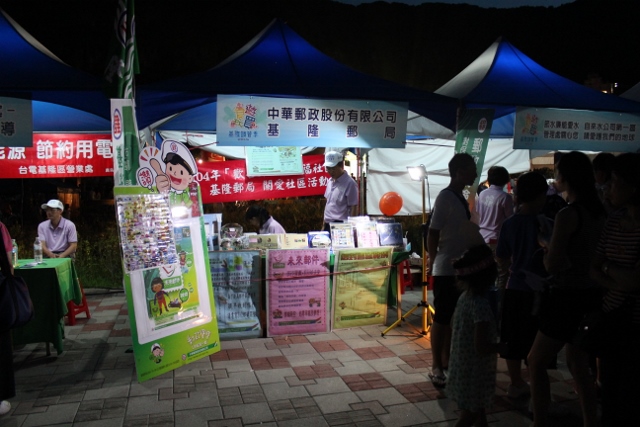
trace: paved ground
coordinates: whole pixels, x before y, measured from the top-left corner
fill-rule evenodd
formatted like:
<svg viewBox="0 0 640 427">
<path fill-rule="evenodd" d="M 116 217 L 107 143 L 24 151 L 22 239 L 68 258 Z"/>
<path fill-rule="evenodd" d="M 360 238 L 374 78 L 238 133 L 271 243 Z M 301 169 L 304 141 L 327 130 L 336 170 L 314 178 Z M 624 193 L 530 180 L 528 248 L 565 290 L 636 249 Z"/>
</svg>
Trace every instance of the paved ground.
<svg viewBox="0 0 640 427">
<path fill-rule="evenodd" d="M 79 315 L 77 325 L 66 328 L 65 352 L 58 356 L 46 356 L 44 343 L 16 348 L 15 357 L 18 395 L 11 400 L 13 407 L 9 414 L 0 417 L 0 426 L 45 426 L 52 425 L 105 427 L 114 426 L 203 426 L 218 427 L 263 426 L 367 426 L 453 426 L 457 417 L 457 405 L 433 386 L 427 376 L 431 362 L 430 339 L 415 334 L 408 324 L 421 325 L 420 309 L 409 317 L 402 327 L 395 328 L 382 338 L 383 327 L 366 327 L 335 331 L 330 334 L 224 341 L 220 353 L 143 383 L 137 383 L 133 355 L 127 352 L 132 342 L 124 293 L 87 290 L 92 319 Z M 500 362 L 495 401 L 489 416 L 490 426 L 529 426 L 531 422 L 527 412 L 528 399 L 515 402 L 504 396 L 508 381 L 505 363 Z M 581 426 L 577 402 L 563 356 L 557 369 L 550 371 L 555 407 L 564 413 L 555 418 L 555 423 L 564 427 Z M 411 309 L 422 296 L 418 288 L 405 292 L 403 306 Z M 397 312 L 390 309 L 389 318 L 394 321 Z"/>
</svg>

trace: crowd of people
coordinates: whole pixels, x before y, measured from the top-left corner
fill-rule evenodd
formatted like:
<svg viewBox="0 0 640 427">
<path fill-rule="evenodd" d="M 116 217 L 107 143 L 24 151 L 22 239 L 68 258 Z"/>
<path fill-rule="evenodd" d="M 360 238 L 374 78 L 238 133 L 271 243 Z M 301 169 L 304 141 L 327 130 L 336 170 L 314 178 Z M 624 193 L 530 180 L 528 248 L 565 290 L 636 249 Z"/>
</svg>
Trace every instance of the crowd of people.
<svg viewBox="0 0 640 427">
<path fill-rule="evenodd" d="M 497 165 L 489 170 L 489 189 L 481 192 L 474 206 L 476 227 L 470 230 L 471 216 L 458 200 L 465 185 L 470 185 L 476 177 L 473 158 L 466 154 L 456 154 L 449 163 L 450 185 L 438 195 L 433 211 L 427 241 L 433 285 L 435 314 L 431 331 L 433 359 L 431 381 L 457 402 L 461 410 L 457 426 L 486 426 L 486 411 L 491 405 L 495 389 L 495 370 L 498 355 L 505 359 L 510 380 L 506 395 L 514 400 L 530 396 L 530 410 L 536 427 L 549 426 L 551 395 L 548 369 L 555 367 L 557 354 L 564 348 L 568 369 L 573 377 L 580 404 L 584 426 L 622 426 L 632 419 L 640 393 L 637 384 L 640 379 L 640 279 L 640 153 L 599 154 L 592 163 L 587 155 L 575 151 L 558 156 L 553 188 L 539 172 L 528 172 L 517 178 L 513 197 L 502 189 L 509 180 L 507 171 Z M 491 295 L 501 300 L 493 314 L 489 301 Z M 598 419 L 598 392 L 601 396 L 602 417 Z M 523 361 L 527 366 L 529 383 L 523 375 Z M 598 320 L 587 329 L 584 322 Z M 503 272 L 506 279 L 497 279 Z"/>
<path fill-rule="evenodd" d="M 450 184 L 438 195 L 432 211 L 426 243 L 433 285 L 435 313 L 431 330 L 433 363 L 429 378 L 459 404 L 461 411 L 457 426 L 487 426 L 486 411 L 494 400 L 497 355 L 505 359 L 510 380 L 506 395 L 513 400 L 529 396 L 535 427 L 549 426 L 551 396 L 548 369 L 555 366 L 557 355 L 563 348 L 580 402 L 584 426 L 622 426 L 635 414 L 634 405 L 640 398 L 640 338 L 640 153 L 600 154 L 592 161 L 580 151 L 558 156 L 552 185 L 537 171 L 518 176 L 512 196 L 503 189 L 511 181 L 507 169 L 494 165 L 488 173 L 489 188 L 480 193 L 472 213 L 462 191 L 477 179 L 475 160 L 468 154 L 455 154 L 449 163 Z M 62 217 L 64 205 L 54 198 L 41 206 L 48 219 L 37 226 L 45 257 L 73 257 L 78 245 L 74 223 Z M 357 203 L 357 187 L 344 171 L 342 153 L 330 152 L 325 155 L 325 166 L 331 175 L 323 226 L 346 218 Z M 0 332 L 0 415 L 10 411 L 9 399 L 15 395 L 10 332 Z M 265 208 L 257 205 L 248 208 L 245 219 L 261 233 L 284 233 L 284 229 Z M 584 321 L 593 317 L 598 314 L 593 330 L 601 332 L 594 343 L 585 339 Z M 11 261 L 11 236 L 2 222 L 0 232 Z M 598 392 L 603 416 L 598 420 Z M 489 295 L 499 301 L 492 306 Z"/>
</svg>

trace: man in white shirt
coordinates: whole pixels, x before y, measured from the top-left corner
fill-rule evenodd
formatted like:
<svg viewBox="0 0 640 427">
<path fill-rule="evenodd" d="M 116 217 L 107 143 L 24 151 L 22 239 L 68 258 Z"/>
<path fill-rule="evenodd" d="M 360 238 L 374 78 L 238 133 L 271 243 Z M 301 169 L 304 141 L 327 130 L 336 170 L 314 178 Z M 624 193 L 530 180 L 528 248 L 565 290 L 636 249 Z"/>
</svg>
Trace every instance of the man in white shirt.
<svg viewBox="0 0 640 427">
<path fill-rule="evenodd" d="M 460 294 L 455 283 L 455 273 L 451 262 L 460 256 L 468 247 L 468 239 L 462 234 L 468 232 L 471 217 L 468 204 L 462 193 L 465 186 L 472 185 L 477 176 L 476 163 L 471 155 L 464 153 L 458 153 L 453 156 L 449 163 L 450 183 L 437 197 L 431 213 L 432 217 L 430 223 L 427 240 L 427 249 L 429 256 L 429 273 L 433 278 L 434 306 L 435 310 L 434 321 L 431 327 L 431 338 L 433 362 L 430 377 L 435 386 L 443 387 L 446 383 L 445 371 L 448 367 L 452 332 L 450 323 L 458 298 Z"/>
</svg>

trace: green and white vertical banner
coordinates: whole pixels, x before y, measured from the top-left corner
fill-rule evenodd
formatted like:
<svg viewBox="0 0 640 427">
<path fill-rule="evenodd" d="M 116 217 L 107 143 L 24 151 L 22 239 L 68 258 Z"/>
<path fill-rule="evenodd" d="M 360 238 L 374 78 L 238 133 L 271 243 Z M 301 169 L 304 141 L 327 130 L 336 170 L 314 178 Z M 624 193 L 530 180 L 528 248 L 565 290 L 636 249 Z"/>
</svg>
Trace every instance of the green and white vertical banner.
<svg viewBox="0 0 640 427">
<path fill-rule="evenodd" d="M 476 163 L 477 177 L 473 185 L 468 189 L 469 193 L 468 198 L 472 204 L 483 168 L 494 115 L 494 109 L 464 109 L 459 116 L 458 129 L 456 135 L 455 153 L 466 153 L 472 156 Z"/>
<path fill-rule="evenodd" d="M 136 176 L 139 166 L 139 158 L 141 149 L 135 112 L 135 101 L 132 99 L 111 99 L 111 113 L 112 141 L 114 153 L 114 186 L 132 186 L 136 185 Z"/>
<path fill-rule="evenodd" d="M 113 28 L 114 33 L 111 42 L 110 56 L 104 74 L 104 88 L 106 93 L 109 98 L 126 98 L 130 99 L 134 98 L 134 75 L 139 73 L 139 66 L 136 37 L 135 32 L 135 21 L 134 0 L 118 0 L 117 6 L 116 16 Z"/>
</svg>

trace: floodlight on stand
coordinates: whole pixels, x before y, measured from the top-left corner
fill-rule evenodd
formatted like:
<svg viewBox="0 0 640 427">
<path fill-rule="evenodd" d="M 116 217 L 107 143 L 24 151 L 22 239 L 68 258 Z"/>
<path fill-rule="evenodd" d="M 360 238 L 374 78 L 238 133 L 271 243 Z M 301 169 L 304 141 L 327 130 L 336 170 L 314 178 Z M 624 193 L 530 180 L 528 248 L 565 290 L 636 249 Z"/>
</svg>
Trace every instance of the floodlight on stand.
<svg viewBox="0 0 640 427">
<path fill-rule="evenodd" d="M 406 319 L 414 311 L 420 307 L 423 309 L 422 322 L 422 328 L 421 335 L 426 336 L 428 327 L 431 324 L 430 317 L 433 313 L 433 309 L 428 305 L 428 290 L 427 267 L 426 258 L 427 254 L 426 245 L 427 241 L 426 216 L 426 196 L 425 189 L 428 193 L 428 174 L 425 166 L 422 164 L 418 166 L 406 167 L 412 181 L 420 181 L 422 190 L 422 226 L 421 228 L 422 234 L 422 301 L 412 308 L 395 322 L 382 332 L 382 336 Z M 429 195 L 429 208 L 431 212 L 430 195 Z"/>
<path fill-rule="evenodd" d="M 407 167 L 408 172 L 412 181 L 421 181 L 425 179 L 426 175 L 426 169 L 424 165 L 419 165 L 421 166 L 411 166 Z"/>
</svg>

